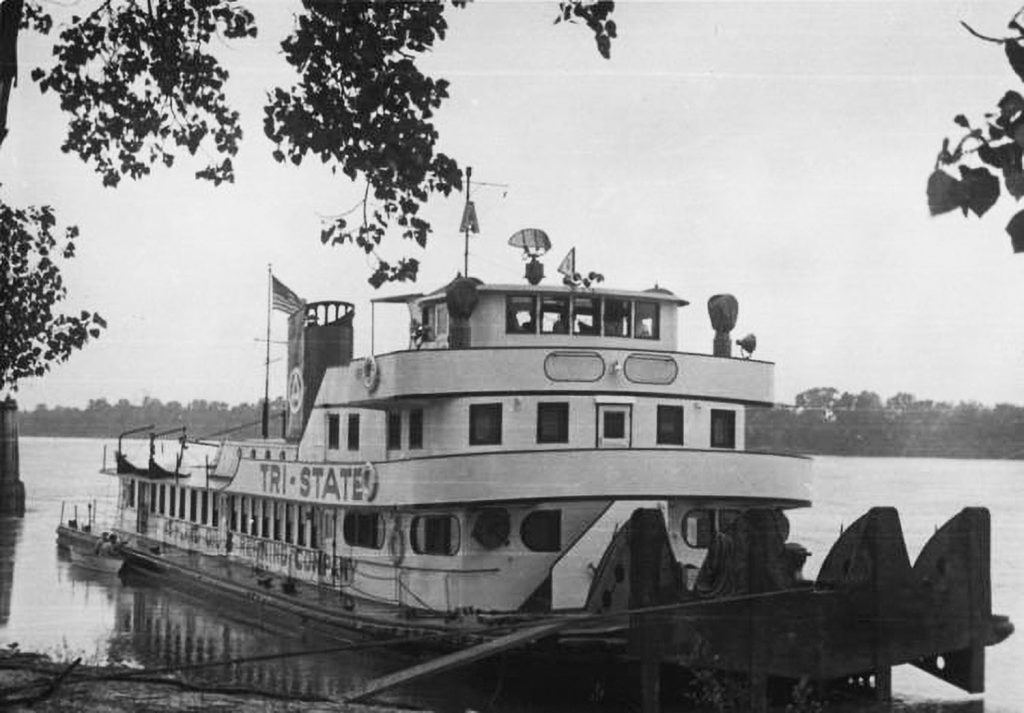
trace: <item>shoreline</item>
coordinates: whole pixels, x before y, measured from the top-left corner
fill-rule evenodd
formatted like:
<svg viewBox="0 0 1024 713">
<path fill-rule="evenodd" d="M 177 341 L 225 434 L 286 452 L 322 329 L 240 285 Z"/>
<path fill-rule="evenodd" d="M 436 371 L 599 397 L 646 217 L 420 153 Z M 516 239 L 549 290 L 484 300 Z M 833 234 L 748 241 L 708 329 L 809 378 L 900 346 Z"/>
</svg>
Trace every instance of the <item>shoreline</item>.
<svg viewBox="0 0 1024 713">
<path fill-rule="evenodd" d="M 16 649 L 0 649 L 0 709 L 51 712 L 64 711 L 88 711 L 100 713 L 125 713 L 143 708 L 154 713 L 187 710 L 272 710 L 277 711 L 351 713 L 406 713 L 417 709 L 366 704 L 356 704 L 321 698 L 301 698 L 240 686 L 214 686 L 188 682 L 177 676 L 147 674 L 144 669 L 110 665 L 100 666 L 79 664 L 80 659 L 70 662 L 55 661 L 45 654 L 21 651 Z"/>
</svg>

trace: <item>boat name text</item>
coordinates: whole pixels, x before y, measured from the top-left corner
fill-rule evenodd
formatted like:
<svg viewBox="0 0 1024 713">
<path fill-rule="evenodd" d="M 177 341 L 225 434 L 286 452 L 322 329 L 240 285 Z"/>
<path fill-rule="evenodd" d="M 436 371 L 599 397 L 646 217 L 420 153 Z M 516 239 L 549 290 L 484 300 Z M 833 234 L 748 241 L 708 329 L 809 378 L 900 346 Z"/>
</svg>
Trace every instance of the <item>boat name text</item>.
<svg viewBox="0 0 1024 713">
<path fill-rule="evenodd" d="M 358 501 L 371 502 L 375 500 L 379 487 L 379 481 L 376 469 L 369 463 L 362 465 L 321 467 L 317 466 L 302 466 L 297 476 L 289 473 L 286 464 L 261 463 L 259 467 L 262 477 L 262 492 L 266 494 L 286 495 L 290 494 L 325 502 L 353 502 Z"/>
</svg>

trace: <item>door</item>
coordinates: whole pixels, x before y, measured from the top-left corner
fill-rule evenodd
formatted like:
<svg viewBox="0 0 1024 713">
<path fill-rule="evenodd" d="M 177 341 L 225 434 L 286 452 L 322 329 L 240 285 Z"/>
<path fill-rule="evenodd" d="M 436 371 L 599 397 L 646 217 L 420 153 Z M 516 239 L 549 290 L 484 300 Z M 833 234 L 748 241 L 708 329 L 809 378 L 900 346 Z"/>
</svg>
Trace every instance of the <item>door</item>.
<svg viewBox="0 0 1024 713">
<path fill-rule="evenodd" d="M 627 404 L 599 404 L 597 408 L 598 421 L 597 428 L 597 447 L 602 448 L 629 448 L 631 444 L 631 416 L 632 406 Z"/>
</svg>

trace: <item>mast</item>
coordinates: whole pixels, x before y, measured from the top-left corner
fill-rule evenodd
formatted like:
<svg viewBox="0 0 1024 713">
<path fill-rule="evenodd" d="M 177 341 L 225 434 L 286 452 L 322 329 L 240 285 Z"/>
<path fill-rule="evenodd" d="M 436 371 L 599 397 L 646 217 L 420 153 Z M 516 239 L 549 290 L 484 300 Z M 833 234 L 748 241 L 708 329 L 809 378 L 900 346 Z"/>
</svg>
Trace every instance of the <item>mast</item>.
<svg viewBox="0 0 1024 713">
<path fill-rule="evenodd" d="M 466 217 L 463 221 L 464 237 L 464 267 L 463 276 L 469 277 L 468 268 L 468 244 L 472 221 L 468 219 L 471 202 L 470 198 L 472 167 L 466 167 L 466 205 L 464 213 Z"/>
<path fill-rule="evenodd" d="M 272 266 L 268 262 L 267 315 L 266 335 L 265 376 L 265 387 L 262 414 L 262 438 L 267 439 L 269 435 L 269 376 L 270 354 L 270 336 L 272 301 Z"/>
</svg>

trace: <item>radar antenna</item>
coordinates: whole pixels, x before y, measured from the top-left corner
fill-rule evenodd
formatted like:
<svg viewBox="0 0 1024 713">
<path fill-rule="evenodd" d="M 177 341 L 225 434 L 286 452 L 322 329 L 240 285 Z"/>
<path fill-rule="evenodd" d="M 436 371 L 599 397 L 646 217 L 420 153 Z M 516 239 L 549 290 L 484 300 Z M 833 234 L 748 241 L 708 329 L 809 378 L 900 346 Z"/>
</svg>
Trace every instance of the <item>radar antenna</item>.
<svg viewBox="0 0 1024 713">
<path fill-rule="evenodd" d="M 511 236 L 508 242 L 510 246 L 522 249 L 524 253 L 524 258 L 527 262 L 525 276 L 530 285 L 537 285 L 544 277 L 543 264 L 537 259 L 547 253 L 551 247 L 551 243 L 545 232 L 536 228 L 526 228 L 518 231 Z"/>
</svg>

